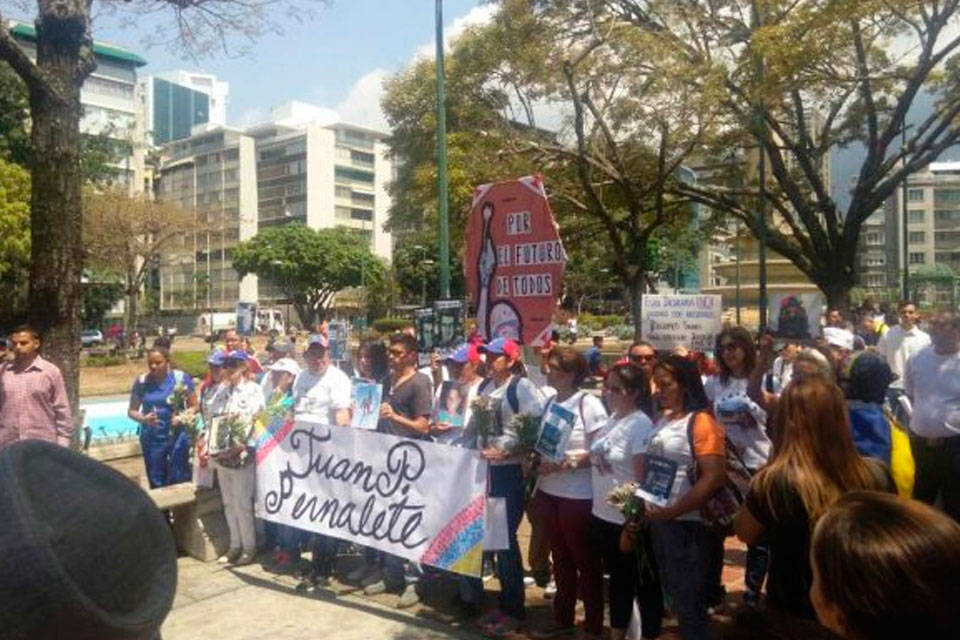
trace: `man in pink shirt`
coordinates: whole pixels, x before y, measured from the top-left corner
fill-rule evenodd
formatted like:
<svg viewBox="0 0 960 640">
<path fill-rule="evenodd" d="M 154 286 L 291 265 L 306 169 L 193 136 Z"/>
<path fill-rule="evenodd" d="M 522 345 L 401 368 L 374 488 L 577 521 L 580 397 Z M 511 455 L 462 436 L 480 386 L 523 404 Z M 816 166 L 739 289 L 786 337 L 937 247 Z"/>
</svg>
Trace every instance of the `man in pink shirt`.
<svg viewBox="0 0 960 640">
<path fill-rule="evenodd" d="M 39 334 L 29 326 L 20 326 L 10 334 L 14 355 L 13 361 L 0 363 L 0 449 L 19 440 L 37 439 L 55 442 L 63 446 L 69 446 L 74 429 L 71 411 L 62 376 L 59 368 L 39 355 Z"/>
</svg>

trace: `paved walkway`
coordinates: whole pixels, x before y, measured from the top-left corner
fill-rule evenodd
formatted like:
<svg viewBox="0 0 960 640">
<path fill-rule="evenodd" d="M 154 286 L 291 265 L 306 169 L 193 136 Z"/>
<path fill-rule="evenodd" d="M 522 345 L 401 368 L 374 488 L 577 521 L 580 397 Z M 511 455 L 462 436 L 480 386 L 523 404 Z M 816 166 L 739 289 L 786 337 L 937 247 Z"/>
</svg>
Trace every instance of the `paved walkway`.
<svg viewBox="0 0 960 640">
<path fill-rule="evenodd" d="M 344 640 L 394 639 L 411 640 L 446 638 L 476 639 L 482 637 L 468 625 L 459 626 L 448 607 L 456 591 L 455 583 L 445 580 L 430 580 L 423 586 L 427 603 L 405 610 L 395 609 L 396 595 L 366 597 L 349 586 L 334 581 L 332 588 L 309 593 L 297 592 L 295 578 L 271 574 L 257 564 L 239 568 L 228 568 L 212 563 L 202 563 L 189 558 L 180 558 L 178 588 L 173 609 L 163 627 L 163 640 L 194 640 L 198 638 L 241 640 L 302 640 L 321 638 Z M 730 538 L 728 542 L 724 580 L 728 593 L 727 612 L 735 608 L 743 591 L 743 573 L 744 547 Z M 551 602 L 542 598 L 542 589 L 531 587 L 527 589 L 528 629 L 546 625 L 551 617 Z M 486 581 L 486 609 L 495 607 L 497 580 Z M 675 622 L 668 619 L 662 640 L 678 640 Z M 358 559 L 343 556 L 340 569 L 349 570 Z M 527 530 L 521 529 L 521 546 L 525 547 Z M 527 633 L 515 634 L 515 640 L 527 639 Z"/>
</svg>

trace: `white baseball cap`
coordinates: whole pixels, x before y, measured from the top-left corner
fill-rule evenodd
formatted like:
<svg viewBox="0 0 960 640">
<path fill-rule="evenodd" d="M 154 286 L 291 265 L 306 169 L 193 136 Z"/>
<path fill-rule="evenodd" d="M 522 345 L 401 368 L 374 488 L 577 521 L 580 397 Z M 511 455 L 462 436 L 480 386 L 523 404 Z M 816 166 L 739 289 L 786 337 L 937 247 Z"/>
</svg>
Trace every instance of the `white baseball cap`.
<svg viewBox="0 0 960 640">
<path fill-rule="evenodd" d="M 295 376 L 300 373 L 301 369 L 295 360 L 291 358 L 281 358 L 267 368 L 271 371 L 280 371 L 289 373 Z"/>
<path fill-rule="evenodd" d="M 823 335 L 828 345 L 850 351 L 854 350 L 854 342 L 855 338 L 853 333 L 845 329 L 834 327 L 825 327 L 823 330 Z"/>
</svg>

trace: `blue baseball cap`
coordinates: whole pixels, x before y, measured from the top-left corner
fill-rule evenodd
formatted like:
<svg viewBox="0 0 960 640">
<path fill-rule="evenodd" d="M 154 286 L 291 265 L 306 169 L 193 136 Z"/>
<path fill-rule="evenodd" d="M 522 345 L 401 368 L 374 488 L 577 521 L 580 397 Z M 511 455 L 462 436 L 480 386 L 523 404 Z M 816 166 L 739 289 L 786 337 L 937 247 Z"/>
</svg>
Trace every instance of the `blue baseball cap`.
<svg viewBox="0 0 960 640">
<path fill-rule="evenodd" d="M 224 366 L 225 360 L 225 352 L 219 349 L 214 351 L 209 354 L 207 360 L 207 364 L 211 366 L 221 367 Z"/>
<path fill-rule="evenodd" d="M 224 354 L 224 363 L 235 362 L 245 362 L 249 360 L 248 354 L 244 350 L 237 349 Z"/>
<path fill-rule="evenodd" d="M 468 362 L 473 362 L 475 363 L 480 361 L 479 351 L 475 345 L 468 344 L 464 344 L 447 356 L 446 360 L 460 364 L 464 364 Z"/>
<path fill-rule="evenodd" d="M 514 340 L 507 338 L 497 338 L 484 345 L 479 346 L 479 351 L 495 355 L 505 355 L 512 359 L 518 358 L 520 354 L 520 350 L 519 346 Z"/>
</svg>

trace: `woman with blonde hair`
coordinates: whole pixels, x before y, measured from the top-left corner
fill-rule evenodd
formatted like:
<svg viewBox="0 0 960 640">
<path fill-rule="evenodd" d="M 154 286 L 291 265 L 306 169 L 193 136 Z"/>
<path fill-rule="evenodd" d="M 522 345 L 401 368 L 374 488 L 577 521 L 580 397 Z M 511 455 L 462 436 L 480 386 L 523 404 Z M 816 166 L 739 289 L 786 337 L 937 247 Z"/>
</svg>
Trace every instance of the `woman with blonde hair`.
<svg viewBox="0 0 960 640">
<path fill-rule="evenodd" d="M 734 522 L 735 533 L 745 543 L 752 544 L 765 535 L 771 549 L 770 569 L 767 584 L 768 606 L 811 619 L 815 616 L 808 594 L 812 579 L 809 557 L 810 540 L 813 527 L 828 508 L 847 492 L 866 489 L 893 492 L 895 488 L 886 467 L 880 462 L 860 457 L 855 450 L 843 394 L 839 388 L 819 377 L 797 379 L 786 387 L 779 401 L 775 421 L 782 438 L 774 457 L 753 479 L 744 503 Z"/>
<path fill-rule="evenodd" d="M 960 526 L 944 514 L 923 503 L 874 492 L 852 492 L 836 502 L 817 524 L 813 537 L 811 558 L 814 578 L 810 595 L 820 623 L 848 640 L 892 640 L 906 637 L 954 639 L 960 637 L 960 539 Z"/>
</svg>

